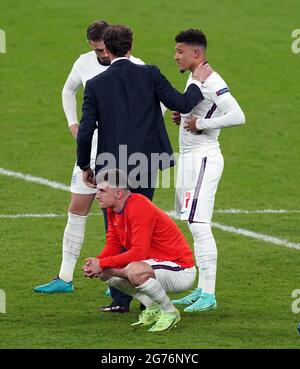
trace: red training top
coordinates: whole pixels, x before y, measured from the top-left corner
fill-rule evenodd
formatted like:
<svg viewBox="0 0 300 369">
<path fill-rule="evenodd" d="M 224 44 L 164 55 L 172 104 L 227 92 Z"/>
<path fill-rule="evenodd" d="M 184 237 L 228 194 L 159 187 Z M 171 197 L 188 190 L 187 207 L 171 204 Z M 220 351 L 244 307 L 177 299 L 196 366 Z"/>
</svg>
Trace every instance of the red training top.
<svg viewBox="0 0 300 369">
<path fill-rule="evenodd" d="M 108 219 L 108 230 L 106 238 L 106 243 L 103 250 L 97 258 L 100 259 L 99 264 L 102 269 L 113 267 L 116 268 L 123 268 L 131 262 L 149 259 L 157 259 L 157 261 L 172 261 L 185 268 L 194 266 L 192 251 L 182 233 L 173 220 L 143 195 L 132 193 L 128 199 L 122 212 L 116 213 L 111 208 L 107 209 Z M 127 251 L 120 253 L 124 247 Z"/>
</svg>

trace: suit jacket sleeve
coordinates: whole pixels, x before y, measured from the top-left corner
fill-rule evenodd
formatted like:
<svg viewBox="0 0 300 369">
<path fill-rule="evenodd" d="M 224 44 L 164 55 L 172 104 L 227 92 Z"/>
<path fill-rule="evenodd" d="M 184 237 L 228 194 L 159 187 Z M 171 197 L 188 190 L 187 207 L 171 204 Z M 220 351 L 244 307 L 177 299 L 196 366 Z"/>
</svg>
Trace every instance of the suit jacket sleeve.
<svg viewBox="0 0 300 369">
<path fill-rule="evenodd" d="M 203 100 L 204 98 L 199 87 L 195 84 L 191 84 L 188 88 L 183 94 L 177 91 L 160 71 L 156 66 L 152 66 L 154 75 L 154 88 L 158 98 L 168 109 L 182 113 L 187 113 L 191 111 L 193 107 Z"/>
<path fill-rule="evenodd" d="M 84 93 L 84 97 L 82 109 L 82 117 L 81 119 L 77 137 L 77 165 L 82 168 L 89 166 L 90 162 L 90 158 L 92 142 L 94 131 L 97 127 L 96 121 L 99 121 L 98 117 L 98 113 L 96 97 L 94 92 L 88 80 Z"/>
</svg>

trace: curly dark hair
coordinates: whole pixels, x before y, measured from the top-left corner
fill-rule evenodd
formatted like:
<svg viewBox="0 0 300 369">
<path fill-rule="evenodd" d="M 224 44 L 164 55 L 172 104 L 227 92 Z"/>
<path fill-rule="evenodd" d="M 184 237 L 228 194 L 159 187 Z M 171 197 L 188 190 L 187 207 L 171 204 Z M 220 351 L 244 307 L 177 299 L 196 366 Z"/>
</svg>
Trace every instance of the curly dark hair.
<svg viewBox="0 0 300 369">
<path fill-rule="evenodd" d="M 90 41 L 98 42 L 103 40 L 103 35 L 105 30 L 109 27 L 109 23 L 104 20 L 97 20 L 87 27 L 87 39 Z"/>
<path fill-rule="evenodd" d="M 207 46 L 207 40 L 205 34 L 201 31 L 197 29 L 191 29 L 193 28 L 182 31 L 175 37 L 175 41 L 178 43 L 183 43 L 191 45 L 195 45 L 204 47 L 206 50 Z"/>
<path fill-rule="evenodd" d="M 129 27 L 121 25 L 112 25 L 106 29 L 104 33 L 103 40 L 108 51 L 112 54 L 117 57 L 124 57 L 127 53 L 132 48 L 133 32 Z"/>
</svg>

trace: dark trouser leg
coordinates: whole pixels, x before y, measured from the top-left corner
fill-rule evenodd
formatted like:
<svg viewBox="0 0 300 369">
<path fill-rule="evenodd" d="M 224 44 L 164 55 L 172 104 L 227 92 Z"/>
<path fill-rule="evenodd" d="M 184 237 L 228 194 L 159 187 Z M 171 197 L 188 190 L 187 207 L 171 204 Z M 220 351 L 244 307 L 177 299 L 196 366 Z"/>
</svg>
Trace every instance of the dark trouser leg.
<svg viewBox="0 0 300 369">
<path fill-rule="evenodd" d="M 145 188 L 141 187 L 131 189 L 131 192 L 141 194 L 145 196 L 150 200 L 152 201 L 154 195 L 156 179 L 157 177 L 157 172 L 153 172 L 145 175 L 145 176 L 149 177 L 147 179 L 148 187 Z"/>
</svg>

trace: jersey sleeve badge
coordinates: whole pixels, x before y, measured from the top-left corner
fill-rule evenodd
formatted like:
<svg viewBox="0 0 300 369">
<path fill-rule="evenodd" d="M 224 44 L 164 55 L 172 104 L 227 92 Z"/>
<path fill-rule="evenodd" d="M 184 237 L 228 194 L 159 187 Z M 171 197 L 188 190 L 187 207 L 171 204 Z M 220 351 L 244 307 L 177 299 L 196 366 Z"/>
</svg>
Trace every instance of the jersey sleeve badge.
<svg viewBox="0 0 300 369">
<path fill-rule="evenodd" d="M 221 89 L 217 91 L 216 90 L 216 95 L 219 96 L 220 96 L 225 93 L 230 91 L 229 90 L 229 89 L 230 88 L 226 87 Z"/>
</svg>

